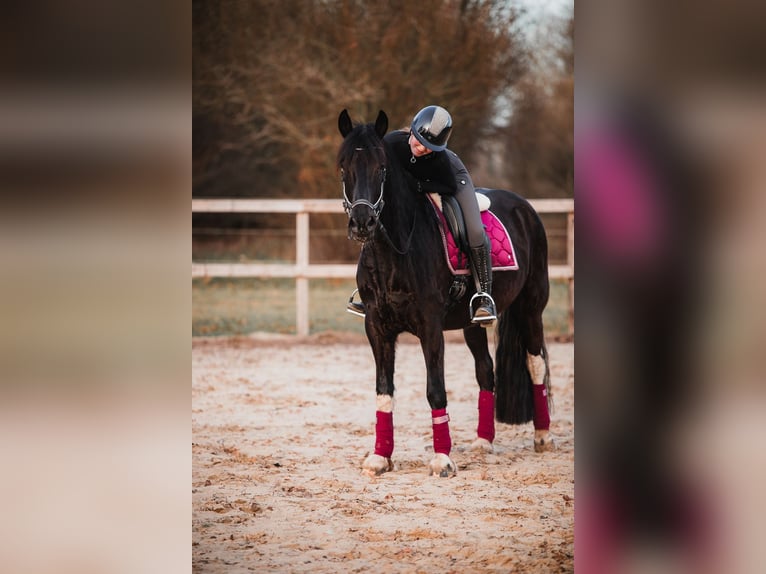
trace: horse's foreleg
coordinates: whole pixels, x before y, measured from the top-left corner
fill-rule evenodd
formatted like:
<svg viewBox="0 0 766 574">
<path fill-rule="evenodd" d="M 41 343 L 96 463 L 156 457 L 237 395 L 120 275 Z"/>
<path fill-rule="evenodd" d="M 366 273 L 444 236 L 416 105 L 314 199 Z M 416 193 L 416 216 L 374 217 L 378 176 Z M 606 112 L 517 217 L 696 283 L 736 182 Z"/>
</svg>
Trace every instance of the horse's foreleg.
<svg viewBox="0 0 766 574">
<path fill-rule="evenodd" d="M 492 444 L 495 436 L 494 418 L 495 400 L 494 390 L 495 386 L 493 362 L 488 347 L 486 329 L 474 326 L 464 329 L 464 338 L 473 356 L 475 363 L 475 375 L 480 388 L 478 400 L 478 414 L 477 437 L 470 447 L 474 450 L 479 450 L 487 452 L 493 452 Z"/>
<path fill-rule="evenodd" d="M 363 468 L 366 473 L 372 475 L 379 475 L 385 472 L 393 470 L 393 465 L 391 458 L 393 453 L 394 445 L 393 408 L 393 396 L 386 394 L 378 394 L 376 400 L 376 407 L 375 446 L 374 453 L 368 456 L 363 463 Z"/>
<path fill-rule="evenodd" d="M 444 338 L 440 330 L 429 338 L 421 338 L 421 346 L 425 357 L 427 373 L 427 399 L 431 408 L 434 456 L 429 464 L 430 474 L 445 477 L 456 474 L 456 466 L 449 456 L 452 444 L 449 429 L 449 416 L 447 412 L 447 400 L 444 379 Z"/>
<path fill-rule="evenodd" d="M 393 409 L 394 403 L 394 373 L 395 347 L 393 342 L 384 341 L 380 344 L 375 344 L 372 337 L 370 338 L 376 363 L 376 424 L 375 429 L 376 435 L 374 452 L 365 459 L 362 466 L 364 471 L 372 476 L 393 470 L 392 456 L 394 447 Z"/>
</svg>

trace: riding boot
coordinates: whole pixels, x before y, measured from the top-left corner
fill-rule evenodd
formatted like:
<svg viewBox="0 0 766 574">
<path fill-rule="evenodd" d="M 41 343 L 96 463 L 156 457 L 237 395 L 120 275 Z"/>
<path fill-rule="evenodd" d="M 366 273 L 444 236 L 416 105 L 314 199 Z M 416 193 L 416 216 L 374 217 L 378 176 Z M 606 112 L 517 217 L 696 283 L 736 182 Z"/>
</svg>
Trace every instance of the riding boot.
<svg viewBox="0 0 766 574">
<path fill-rule="evenodd" d="M 492 284 L 492 275 L 490 245 L 489 240 L 485 235 L 485 240 L 482 246 L 470 248 L 470 255 L 471 265 L 477 292 L 470 300 L 471 322 L 480 324 L 485 327 L 491 325 L 496 319 L 496 310 L 494 301 L 491 296 Z"/>
<path fill-rule="evenodd" d="M 358 293 L 358 289 L 355 289 L 352 293 L 347 304 L 346 310 L 350 313 L 363 318 L 365 317 L 366 311 L 364 304 L 361 302 L 354 302 L 354 296 Z"/>
</svg>

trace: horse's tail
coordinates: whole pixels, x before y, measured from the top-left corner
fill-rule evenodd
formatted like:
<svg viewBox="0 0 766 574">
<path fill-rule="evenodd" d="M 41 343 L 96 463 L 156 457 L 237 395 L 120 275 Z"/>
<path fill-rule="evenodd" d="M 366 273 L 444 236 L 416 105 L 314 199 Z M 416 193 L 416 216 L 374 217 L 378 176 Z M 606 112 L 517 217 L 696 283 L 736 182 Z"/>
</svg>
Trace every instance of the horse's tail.
<svg viewBox="0 0 766 574">
<path fill-rule="evenodd" d="M 496 332 L 497 342 L 495 362 L 496 368 L 496 387 L 495 392 L 496 420 L 509 424 L 522 424 L 532 420 L 535 414 L 533 388 L 533 382 L 543 382 L 550 407 L 551 396 L 549 359 L 544 337 L 542 314 L 548 300 L 549 286 L 547 263 L 547 244 L 543 227 L 539 224 L 536 250 L 531 259 L 531 274 L 522 291 L 510 306 L 500 315 Z"/>
<path fill-rule="evenodd" d="M 495 361 L 496 365 L 496 386 L 495 391 L 496 419 L 500 422 L 511 424 L 520 424 L 532 421 L 534 414 L 534 403 L 532 389 L 533 382 L 527 361 L 527 348 L 524 342 L 521 328 L 523 319 L 514 312 L 515 303 L 500 315 L 497 327 L 497 344 Z"/>
</svg>

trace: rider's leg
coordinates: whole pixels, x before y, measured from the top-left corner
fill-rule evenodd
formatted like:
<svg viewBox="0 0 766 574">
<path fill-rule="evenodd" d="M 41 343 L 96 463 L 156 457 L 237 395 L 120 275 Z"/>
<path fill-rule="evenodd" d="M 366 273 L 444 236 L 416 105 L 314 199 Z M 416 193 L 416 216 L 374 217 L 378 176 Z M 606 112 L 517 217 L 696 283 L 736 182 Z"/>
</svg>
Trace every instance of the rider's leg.
<svg viewBox="0 0 766 574">
<path fill-rule="evenodd" d="M 492 286 L 492 276 L 490 246 L 489 239 L 485 237 L 484 243 L 477 247 L 470 247 L 470 259 L 475 282 L 477 283 L 477 294 L 472 305 L 473 314 L 472 322 L 487 325 L 492 323 L 496 318 L 496 311 L 494 301 L 491 296 Z"/>
<path fill-rule="evenodd" d="M 496 318 L 495 304 L 491 296 L 492 286 L 492 276 L 490 243 L 484 228 L 474 190 L 472 186 L 466 186 L 466 188 L 459 189 L 455 196 L 459 203 L 464 217 L 469 244 L 469 257 L 471 265 L 471 269 L 476 285 L 477 295 L 472 301 L 472 322 L 487 325 L 491 324 Z"/>
</svg>

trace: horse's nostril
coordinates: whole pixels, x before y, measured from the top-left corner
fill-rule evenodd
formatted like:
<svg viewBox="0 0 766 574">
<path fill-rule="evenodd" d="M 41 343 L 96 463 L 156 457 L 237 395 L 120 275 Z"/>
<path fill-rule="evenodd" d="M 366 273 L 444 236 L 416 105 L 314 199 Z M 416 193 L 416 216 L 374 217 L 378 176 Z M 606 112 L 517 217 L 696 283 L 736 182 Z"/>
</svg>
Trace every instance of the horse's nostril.
<svg viewBox="0 0 766 574">
<path fill-rule="evenodd" d="M 358 239 L 368 237 L 370 229 L 366 224 L 363 227 L 358 220 L 354 218 L 349 221 L 348 229 L 349 233 L 348 234 L 349 238 L 354 238 Z"/>
<path fill-rule="evenodd" d="M 372 210 L 368 210 L 365 206 L 361 206 L 355 213 L 349 215 L 348 227 L 349 237 L 353 239 L 365 240 L 373 236 L 378 223 L 378 218 Z"/>
</svg>

